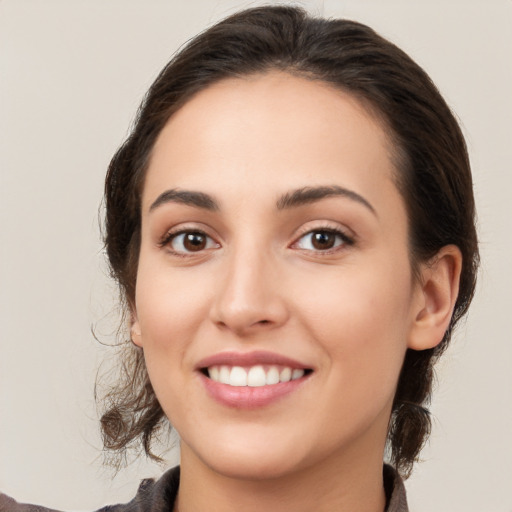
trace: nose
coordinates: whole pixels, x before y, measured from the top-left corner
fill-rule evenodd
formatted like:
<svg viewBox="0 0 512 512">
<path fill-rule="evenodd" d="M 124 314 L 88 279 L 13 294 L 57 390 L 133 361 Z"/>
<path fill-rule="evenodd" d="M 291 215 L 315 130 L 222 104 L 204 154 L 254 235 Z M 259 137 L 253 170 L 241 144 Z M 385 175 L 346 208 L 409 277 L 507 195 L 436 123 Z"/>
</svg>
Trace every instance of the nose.
<svg viewBox="0 0 512 512">
<path fill-rule="evenodd" d="M 282 325 L 287 321 L 289 314 L 286 298 L 286 292 L 281 282 L 279 269 L 275 260 L 270 253 L 254 250 L 239 250 L 226 257 L 225 267 L 218 280 L 218 288 L 211 310 L 211 319 L 218 327 L 229 330 L 240 336 L 245 336 L 264 330 L 273 329 Z"/>
</svg>

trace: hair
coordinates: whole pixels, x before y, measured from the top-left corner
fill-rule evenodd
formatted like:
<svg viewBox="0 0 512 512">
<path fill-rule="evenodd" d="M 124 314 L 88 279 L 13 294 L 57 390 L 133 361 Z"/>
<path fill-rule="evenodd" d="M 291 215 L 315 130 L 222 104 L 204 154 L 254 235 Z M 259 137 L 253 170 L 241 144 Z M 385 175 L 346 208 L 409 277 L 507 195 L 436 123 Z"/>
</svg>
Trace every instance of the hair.
<svg viewBox="0 0 512 512">
<path fill-rule="evenodd" d="M 155 141 L 170 117 L 198 92 L 221 80 L 277 70 L 329 84 L 356 97 L 383 121 L 392 144 L 396 171 L 395 181 L 406 205 L 409 222 L 410 259 L 413 271 L 433 257 L 444 246 L 455 243 L 463 257 L 459 292 L 451 322 L 441 343 L 433 349 L 418 351 L 408 349 L 399 378 L 388 431 L 389 460 L 404 477 L 408 476 L 430 432 L 431 424 L 428 408 L 432 387 L 434 364 L 448 344 L 454 327 L 466 312 L 473 296 L 479 262 L 471 172 L 465 142 L 458 123 L 428 75 L 408 55 L 365 25 L 350 20 L 313 18 L 300 8 L 287 6 L 266 6 L 241 11 L 216 24 L 190 41 L 163 69 L 145 96 L 130 134 L 111 160 L 105 183 L 105 243 L 113 277 L 117 280 L 126 314 L 134 302 L 141 228 L 141 198 L 146 170 Z M 141 445 L 148 456 L 158 458 L 151 451 L 152 441 L 167 422 L 148 378 L 142 351 L 126 340 L 120 376 L 103 397 L 102 433 L 105 449 L 124 455 L 126 449 Z"/>
</svg>

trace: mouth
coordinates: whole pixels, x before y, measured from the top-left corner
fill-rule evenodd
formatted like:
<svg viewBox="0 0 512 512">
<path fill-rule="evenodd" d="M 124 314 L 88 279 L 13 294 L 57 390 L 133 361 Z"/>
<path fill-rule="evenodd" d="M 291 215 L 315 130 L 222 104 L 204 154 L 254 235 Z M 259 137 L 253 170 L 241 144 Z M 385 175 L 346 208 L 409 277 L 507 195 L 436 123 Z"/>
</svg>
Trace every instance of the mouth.
<svg viewBox="0 0 512 512">
<path fill-rule="evenodd" d="M 222 405 L 239 409 L 254 409 L 269 406 L 285 397 L 296 392 L 305 385 L 314 369 L 298 361 L 281 355 L 263 351 L 257 351 L 249 353 L 224 352 L 209 357 L 201 361 L 196 368 L 209 395 Z"/>
<path fill-rule="evenodd" d="M 265 365 L 259 364 L 250 366 L 214 365 L 207 367 L 201 368 L 201 373 L 213 381 L 219 383 L 228 385 L 234 387 L 256 387 L 271 386 L 300 379 L 312 373 L 312 369 L 306 368 L 295 368 L 290 366 L 276 365 Z"/>
</svg>

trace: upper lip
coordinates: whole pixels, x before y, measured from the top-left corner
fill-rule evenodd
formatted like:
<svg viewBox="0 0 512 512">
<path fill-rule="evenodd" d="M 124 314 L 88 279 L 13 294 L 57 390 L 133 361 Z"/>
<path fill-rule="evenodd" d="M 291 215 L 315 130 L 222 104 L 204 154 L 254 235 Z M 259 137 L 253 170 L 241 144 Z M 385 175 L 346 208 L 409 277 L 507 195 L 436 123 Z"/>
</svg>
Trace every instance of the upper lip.
<svg viewBox="0 0 512 512">
<path fill-rule="evenodd" d="M 197 369 L 202 369 L 214 366 L 219 366 L 223 365 L 248 367 L 258 365 L 277 365 L 290 367 L 293 369 L 310 369 L 311 367 L 296 360 L 276 353 L 265 351 L 255 351 L 243 353 L 230 351 L 215 354 L 202 359 L 197 365 Z"/>
</svg>

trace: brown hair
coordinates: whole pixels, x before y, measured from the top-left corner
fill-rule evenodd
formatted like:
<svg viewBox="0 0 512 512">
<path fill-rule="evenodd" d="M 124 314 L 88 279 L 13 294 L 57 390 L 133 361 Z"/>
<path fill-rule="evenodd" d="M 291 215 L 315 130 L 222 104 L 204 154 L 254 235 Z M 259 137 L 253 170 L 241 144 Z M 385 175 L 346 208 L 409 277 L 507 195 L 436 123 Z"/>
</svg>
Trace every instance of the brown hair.
<svg viewBox="0 0 512 512">
<path fill-rule="evenodd" d="M 462 251 L 463 262 L 459 293 L 451 323 L 440 345 L 433 349 L 422 351 L 407 350 L 394 401 L 388 436 L 391 461 L 404 476 L 408 475 L 430 431 L 430 417 L 427 409 L 433 377 L 433 365 L 448 344 L 454 326 L 466 312 L 474 293 L 478 255 L 471 173 L 465 142 L 458 124 L 447 105 L 426 73 L 401 50 L 365 25 L 346 20 L 314 18 L 298 7 L 272 6 L 245 10 L 218 23 L 192 40 L 166 65 L 149 90 L 140 108 L 131 134 L 114 156 L 110 164 L 105 184 L 106 228 L 105 242 L 113 277 L 118 281 L 125 307 L 134 301 L 141 225 L 140 204 L 145 172 L 155 140 L 170 117 L 197 92 L 222 79 L 249 75 L 275 69 L 325 82 L 356 96 L 384 121 L 394 146 L 397 171 L 396 182 L 406 204 L 409 219 L 411 260 L 413 268 L 432 257 L 445 245 L 454 244 Z M 151 440 L 165 422 L 165 417 L 152 389 L 144 363 L 142 351 L 127 343 L 121 370 L 122 376 L 104 397 L 105 411 L 101 420 L 105 448 L 121 452 L 140 441 L 146 453 L 152 457 Z"/>
</svg>

